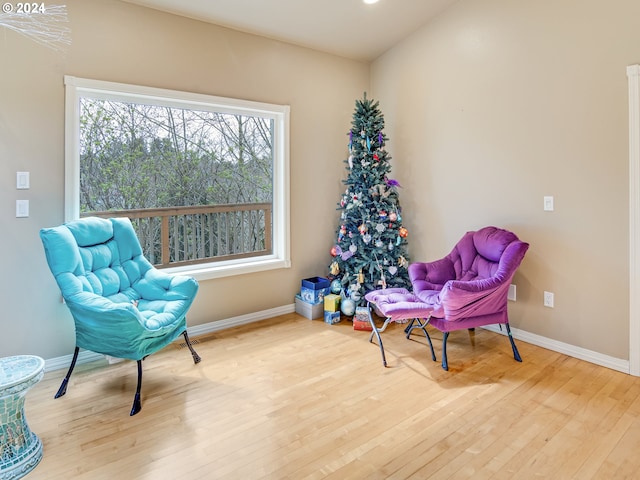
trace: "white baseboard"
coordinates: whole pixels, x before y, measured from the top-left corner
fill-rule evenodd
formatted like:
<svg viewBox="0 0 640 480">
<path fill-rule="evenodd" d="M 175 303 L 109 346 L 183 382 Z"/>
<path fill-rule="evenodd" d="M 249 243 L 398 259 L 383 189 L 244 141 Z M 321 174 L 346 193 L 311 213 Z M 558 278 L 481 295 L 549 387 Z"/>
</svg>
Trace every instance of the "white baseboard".
<svg viewBox="0 0 640 480">
<path fill-rule="evenodd" d="M 630 373 L 630 361 L 612 357 L 551 339 L 511 327 L 512 334 L 515 339 L 605 367 L 628 374 Z M 194 337 L 234 327 L 259 321 L 294 312 L 296 304 L 290 304 L 270 309 L 195 326 L 188 328 L 188 334 Z M 71 363 L 72 355 L 45 360 L 45 371 L 50 371 L 67 368 Z M 84 350 L 79 353 L 77 364 L 81 364 L 101 360 L 107 362 L 104 355 Z M 497 325 L 491 325 L 482 328 L 501 334 L 506 335 L 505 330 L 501 331 Z"/>
<path fill-rule="evenodd" d="M 613 357 L 575 346 L 511 327 L 512 335 L 515 339 L 582 360 L 628 374 L 630 373 L 630 365 L 629 361 Z M 506 330 L 500 330 L 499 325 L 489 325 L 482 328 L 501 334 L 506 335 Z"/>
<path fill-rule="evenodd" d="M 295 304 L 291 304 L 275 308 L 222 320 L 186 328 L 190 337 L 194 337 L 238 326 L 271 318 L 289 313 L 295 312 Z M 72 360 L 73 354 L 45 360 L 45 372 L 68 368 Z M 108 363 L 104 355 L 89 351 L 81 350 L 78 356 L 77 365 L 102 360 Z"/>
</svg>

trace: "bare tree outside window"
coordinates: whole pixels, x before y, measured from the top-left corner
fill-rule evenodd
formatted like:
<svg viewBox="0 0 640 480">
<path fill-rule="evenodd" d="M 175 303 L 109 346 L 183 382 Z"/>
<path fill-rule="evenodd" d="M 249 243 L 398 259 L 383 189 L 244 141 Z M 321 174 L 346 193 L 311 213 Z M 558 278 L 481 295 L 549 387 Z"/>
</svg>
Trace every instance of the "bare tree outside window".
<svg viewBox="0 0 640 480">
<path fill-rule="evenodd" d="M 132 103 L 96 98 L 80 97 L 79 169 L 80 215 L 127 216 L 132 219 L 146 255 L 152 262 L 162 267 L 271 253 L 274 154 L 273 144 L 274 124 L 273 118 L 139 103 Z"/>
</svg>

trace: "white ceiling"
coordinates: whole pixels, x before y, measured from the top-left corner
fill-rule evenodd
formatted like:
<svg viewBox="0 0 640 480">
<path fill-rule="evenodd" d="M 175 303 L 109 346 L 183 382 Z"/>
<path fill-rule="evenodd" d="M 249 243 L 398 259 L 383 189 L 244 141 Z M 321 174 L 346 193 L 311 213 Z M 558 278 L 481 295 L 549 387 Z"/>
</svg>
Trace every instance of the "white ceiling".
<svg viewBox="0 0 640 480">
<path fill-rule="evenodd" d="M 172 13 L 303 46 L 357 60 L 369 61 L 374 59 L 458 0 L 379 0 L 377 4 L 367 5 L 361 0 L 124 0 L 132 3 Z"/>
</svg>

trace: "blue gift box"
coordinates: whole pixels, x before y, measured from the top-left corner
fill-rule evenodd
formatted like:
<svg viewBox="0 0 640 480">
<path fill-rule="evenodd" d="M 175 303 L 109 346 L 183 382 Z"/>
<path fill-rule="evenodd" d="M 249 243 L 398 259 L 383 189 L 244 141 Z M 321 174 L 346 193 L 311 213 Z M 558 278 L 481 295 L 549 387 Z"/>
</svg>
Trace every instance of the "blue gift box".
<svg viewBox="0 0 640 480">
<path fill-rule="evenodd" d="M 333 324 L 337 323 L 341 321 L 340 311 L 334 312 L 325 310 L 324 313 L 324 322 L 329 324 Z"/>
<path fill-rule="evenodd" d="M 328 279 L 321 277 L 312 277 L 302 280 L 301 290 L 300 294 L 303 301 L 314 304 L 323 301 L 325 295 L 330 293 L 330 283 Z"/>
</svg>

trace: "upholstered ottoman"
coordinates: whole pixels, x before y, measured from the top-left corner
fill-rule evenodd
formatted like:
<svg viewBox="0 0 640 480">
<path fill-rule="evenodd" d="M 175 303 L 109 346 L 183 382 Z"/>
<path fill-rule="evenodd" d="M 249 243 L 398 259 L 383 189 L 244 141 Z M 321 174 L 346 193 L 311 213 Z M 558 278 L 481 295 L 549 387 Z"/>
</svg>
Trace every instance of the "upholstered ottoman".
<svg viewBox="0 0 640 480">
<path fill-rule="evenodd" d="M 415 328 L 422 329 L 429 343 L 432 358 L 435 362 L 436 358 L 430 337 L 425 327 L 428 323 L 432 313 L 435 309 L 434 305 L 422 301 L 412 293 L 403 288 L 388 288 L 390 289 L 377 290 L 369 292 L 365 295 L 369 308 L 369 319 L 373 330 L 368 341 L 373 342 L 374 334 L 377 338 L 382 357 L 383 365 L 387 366 L 383 345 L 380 333 L 384 332 L 391 322 L 402 323 L 410 323 L 405 329 L 407 339 Z M 372 307 L 378 315 L 385 317 L 385 321 L 382 327 L 377 328 L 371 314 Z"/>
</svg>

